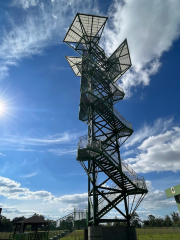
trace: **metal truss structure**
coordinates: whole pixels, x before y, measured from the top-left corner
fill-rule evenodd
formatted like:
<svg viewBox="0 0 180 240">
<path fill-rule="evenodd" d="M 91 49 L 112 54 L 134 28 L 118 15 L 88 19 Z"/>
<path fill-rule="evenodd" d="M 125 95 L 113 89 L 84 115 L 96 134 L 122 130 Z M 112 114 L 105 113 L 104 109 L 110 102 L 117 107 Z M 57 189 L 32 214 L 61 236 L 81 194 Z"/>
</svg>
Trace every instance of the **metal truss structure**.
<svg viewBox="0 0 180 240">
<path fill-rule="evenodd" d="M 74 209 L 74 211 L 63 217 L 55 221 L 51 221 L 49 224 L 49 230 L 68 230 L 71 232 L 74 230 L 79 229 L 86 228 L 87 226 L 87 210 L 79 209 Z"/>
<path fill-rule="evenodd" d="M 131 66 L 131 61 L 127 42 L 126 38 L 109 58 L 98 44 L 108 17 L 77 13 L 63 41 L 81 55 L 81 57 L 65 57 L 76 75 L 81 77 L 81 92 L 79 114 L 79 119 L 88 125 L 88 135 L 80 138 L 78 146 L 77 159 L 84 169 L 88 176 L 88 225 L 97 225 L 102 222 L 115 221 L 126 222 L 130 227 L 130 220 L 132 215 L 135 211 L 148 191 L 147 190 L 144 178 L 139 176 L 120 156 L 120 146 L 130 137 L 133 132 L 132 124 L 125 119 L 114 107 L 113 105 L 124 98 L 124 91 L 116 82 Z M 114 208 L 122 217 L 118 219 L 105 219 L 105 215 Z"/>
</svg>

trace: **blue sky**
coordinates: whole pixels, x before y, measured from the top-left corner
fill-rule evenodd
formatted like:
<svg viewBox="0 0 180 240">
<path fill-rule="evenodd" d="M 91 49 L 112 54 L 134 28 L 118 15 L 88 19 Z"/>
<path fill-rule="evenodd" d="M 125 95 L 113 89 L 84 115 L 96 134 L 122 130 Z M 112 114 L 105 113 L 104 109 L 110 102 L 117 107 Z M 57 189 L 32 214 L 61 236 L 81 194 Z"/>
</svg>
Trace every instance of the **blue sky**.
<svg viewBox="0 0 180 240">
<path fill-rule="evenodd" d="M 0 5 L 0 28 L 1 32 L 0 43 L 0 136 L 0 205 L 3 209 L 2 214 L 10 218 L 23 215 L 27 217 L 36 212 L 43 214 L 47 218 L 57 219 L 71 212 L 75 208 L 85 208 L 87 203 L 87 177 L 82 168 L 76 160 L 76 151 L 79 137 L 87 134 L 87 125 L 78 120 L 80 93 L 80 78 L 76 77 L 67 62 L 64 56 L 78 56 L 75 52 L 62 42 L 68 28 L 77 12 L 109 16 L 109 18 L 100 43 L 105 50 L 107 54 L 111 54 L 125 38 L 127 38 L 132 61 L 132 67 L 118 82 L 125 92 L 125 99 L 114 106 L 128 121 L 132 122 L 134 133 L 123 146 L 121 150 L 121 157 L 127 161 L 138 174 L 145 177 L 149 192 L 137 211 L 142 219 L 146 219 L 148 215 L 163 216 L 177 210 L 174 199 L 167 199 L 164 190 L 180 183 L 180 97 L 179 93 L 180 85 L 180 71 L 179 67 L 180 47 L 180 17 L 178 9 L 180 9 L 180 2 L 176 0 L 159 1 L 127 0 L 122 1 L 60 0 L 1 0 Z M 119 216 L 113 210 L 108 217 Z"/>
</svg>

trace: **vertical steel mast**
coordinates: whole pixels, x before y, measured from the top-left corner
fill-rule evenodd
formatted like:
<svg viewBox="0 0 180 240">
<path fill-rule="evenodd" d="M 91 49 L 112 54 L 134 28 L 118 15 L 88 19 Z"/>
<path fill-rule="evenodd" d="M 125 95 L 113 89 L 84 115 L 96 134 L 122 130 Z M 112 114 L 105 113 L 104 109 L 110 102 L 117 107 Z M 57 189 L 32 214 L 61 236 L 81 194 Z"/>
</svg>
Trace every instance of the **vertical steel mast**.
<svg viewBox="0 0 180 240">
<path fill-rule="evenodd" d="M 102 34 L 107 18 L 107 17 L 77 13 L 63 41 L 80 54 L 82 57 L 65 57 L 76 75 L 81 77 L 81 93 L 79 113 L 79 119 L 88 125 L 88 135 L 80 138 L 78 146 L 77 159 L 84 169 L 88 176 L 88 225 L 97 225 L 102 222 L 115 221 L 126 222 L 130 227 L 130 218 L 137 208 L 148 191 L 143 177 L 141 177 L 124 161 L 120 158 L 120 146 L 130 137 L 133 132 L 132 124 L 125 119 L 114 107 L 113 105 L 124 98 L 124 91 L 116 82 L 131 66 L 131 61 L 128 46 L 126 38 L 109 58 L 98 44 Z M 108 219 L 104 216 L 114 208 L 122 217 L 118 219 Z"/>
</svg>

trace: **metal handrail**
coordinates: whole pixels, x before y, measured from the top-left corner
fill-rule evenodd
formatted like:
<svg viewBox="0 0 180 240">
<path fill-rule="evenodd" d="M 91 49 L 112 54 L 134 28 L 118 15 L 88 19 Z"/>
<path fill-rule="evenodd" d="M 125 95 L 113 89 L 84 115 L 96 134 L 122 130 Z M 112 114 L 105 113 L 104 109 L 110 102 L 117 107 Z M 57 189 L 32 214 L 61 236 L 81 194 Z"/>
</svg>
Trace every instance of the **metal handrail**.
<svg viewBox="0 0 180 240">
<path fill-rule="evenodd" d="M 114 108 L 113 109 L 114 114 L 123 122 L 121 123 L 123 123 L 129 128 L 133 130 L 132 125 L 132 123 L 128 121 Z"/>
<path fill-rule="evenodd" d="M 88 136 L 86 135 L 79 138 L 78 149 L 88 148 L 88 147 L 96 149 L 103 152 L 104 155 L 114 163 L 115 163 L 115 165 L 119 167 L 119 160 L 118 156 L 115 155 L 117 154 L 110 155 L 105 149 L 104 145 L 100 140 L 96 140 L 88 139 Z M 144 177 L 139 176 L 122 158 L 121 160 L 121 164 L 122 170 L 126 170 L 128 172 L 124 174 L 132 181 L 132 182 L 138 186 L 141 186 L 142 188 L 146 186 L 145 184 Z"/>
<path fill-rule="evenodd" d="M 107 101 L 103 103 L 112 111 L 112 109 L 114 110 L 113 111 L 114 115 L 125 125 L 129 128 L 133 130 L 132 123 L 125 119 L 114 107 L 112 108 L 112 106 L 107 102 Z M 103 96 L 97 91 L 92 91 L 90 87 L 86 86 L 81 88 L 82 92 L 82 93 L 89 92 L 96 96 L 97 98 L 99 95 Z M 94 98 L 92 102 L 95 100 Z M 90 100 L 92 100 L 91 98 Z"/>
<path fill-rule="evenodd" d="M 88 139 L 87 135 L 84 136 L 79 138 L 78 148 L 80 149 L 87 148 L 87 147 L 94 148 L 101 151 L 101 141 L 97 140 Z"/>
<path fill-rule="evenodd" d="M 98 212 L 100 212 L 103 208 L 109 204 L 102 196 L 99 200 L 98 198 Z M 111 201 L 112 201 L 118 196 L 120 195 L 117 193 L 113 193 L 115 194 L 106 194 L 106 197 Z M 115 189 L 113 190 L 120 189 L 118 186 L 112 183 L 110 186 L 110 188 L 111 188 Z M 107 191 L 110 193 L 112 190 Z"/>
</svg>

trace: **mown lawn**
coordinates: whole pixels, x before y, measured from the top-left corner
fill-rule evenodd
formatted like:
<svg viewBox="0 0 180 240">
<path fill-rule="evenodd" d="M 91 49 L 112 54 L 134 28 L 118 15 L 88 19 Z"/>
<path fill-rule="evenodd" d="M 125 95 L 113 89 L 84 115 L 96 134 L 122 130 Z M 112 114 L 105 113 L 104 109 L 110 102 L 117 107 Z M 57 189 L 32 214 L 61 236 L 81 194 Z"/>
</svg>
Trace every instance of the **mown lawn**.
<svg viewBox="0 0 180 240">
<path fill-rule="evenodd" d="M 177 228 L 169 227 L 171 228 L 142 228 L 136 229 L 137 236 L 137 240 L 180 240 L 180 228 L 175 227 Z M 84 231 L 82 230 L 77 230 L 73 232 L 62 238 L 60 239 L 63 240 L 83 240 L 84 235 Z M 59 230 L 61 231 L 50 231 L 49 234 L 49 238 L 61 233 L 62 232 L 64 232 L 64 230 Z M 12 233 L 8 232 L 10 233 L 4 233 L 0 232 L 0 239 L 8 239 L 10 234 Z"/>
<path fill-rule="evenodd" d="M 144 228 L 140 229 L 136 229 L 137 237 L 138 240 L 180 240 L 180 228 Z M 84 234 L 83 230 L 79 230 L 75 231 L 60 239 L 63 240 L 83 240 L 83 234 Z"/>
<path fill-rule="evenodd" d="M 74 231 L 66 236 L 60 239 L 63 240 L 84 240 L 84 230 L 78 230 Z"/>
<path fill-rule="evenodd" d="M 180 228 L 176 228 L 170 227 L 172 228 L 146 228 L 136 229 L 137 237 L 138 240 L 171 240 L 180 240 Z"/>
</svg>

